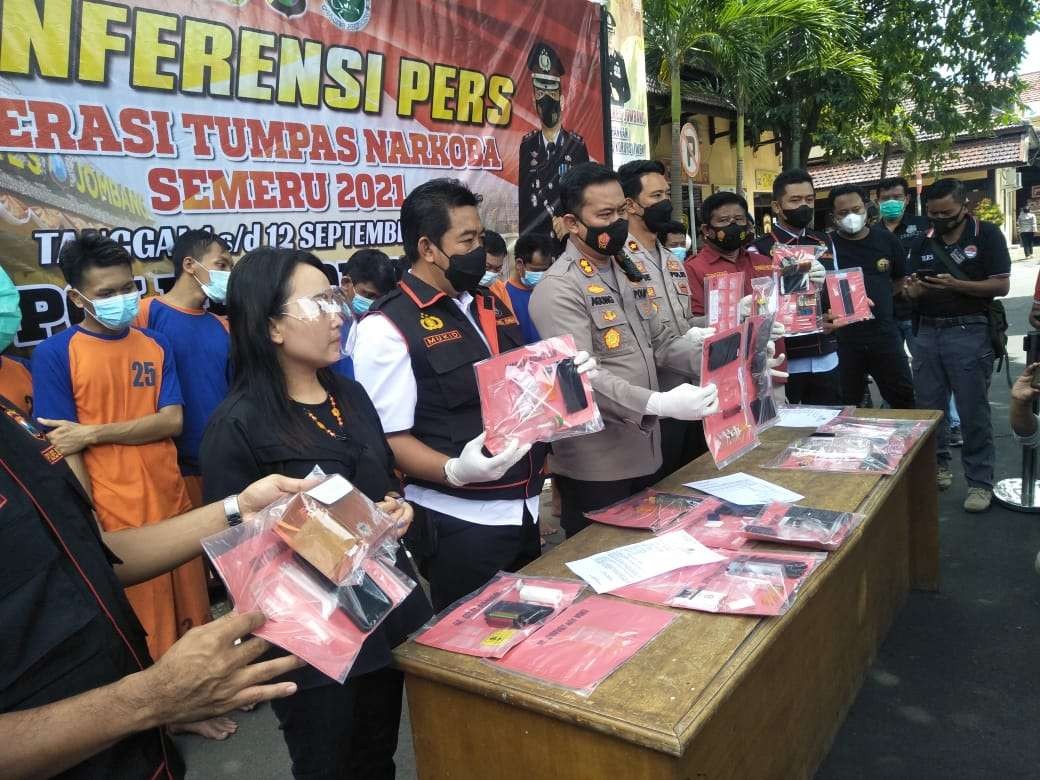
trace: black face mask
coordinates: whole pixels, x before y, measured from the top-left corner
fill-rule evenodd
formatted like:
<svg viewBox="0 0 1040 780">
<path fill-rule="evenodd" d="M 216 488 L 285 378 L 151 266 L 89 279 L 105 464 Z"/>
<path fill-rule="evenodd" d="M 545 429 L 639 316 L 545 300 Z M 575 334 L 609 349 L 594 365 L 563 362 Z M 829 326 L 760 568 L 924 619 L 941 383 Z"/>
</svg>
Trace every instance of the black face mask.
<svg viewBox="0 0 1040 780">
<path fill-rule="evenodd" d="M 750 237 L 750 232 L 747 225 L 730 224 L 723 228 L 708 227 L 707 240 L 723 251 L 728 252 L 736 250 L 745 245 Z"/>
<path fill-rule="evenodd" d="M 486 270 L 486 250 L 481 245 L 465 254 L 449 256 L 441 250 L 449 260 L 449 267 L 444 271 L 447 282 L 458 292 L 475 292 Z"/>
<path fill-rule="evenodd" d="M 814 214 L 813 206 L 804 205 L 793 209 L 783 209 L 784 221 L 796 229 L 804 229 L 812 222 Z"/>
<path fill-rule="evenodd" d="M 606 227 L 593 227 L 583 223 L 587 232 L 584 240 L 586 244 L 594 250 L 606 256 L 615 256 L 623 249 L 628 236 L 628 220 L 619 218 Z"/>
<path fill-rule="evenodd" d="M 664 200 L 645 208 L 641 217 L 650 231 L 657 233 L 667 224 L 671 221 L 672 205 L 670 200 Z"/>
<path fill-rule="evenodd" d="M 544 94 L 535 102 L 542 122 L 544 127 L 554 127 L 559 123 L 561 114 L 561 103 L 559 100 Z"/>
<path fill-rule="evenodd" d="M 964 216 L 963 212 L 954 217 L 930 218 L 928 219 L 937 236 L 941 236 L 949 233 L 956 229 L 963 222 Z"/>
</svg>

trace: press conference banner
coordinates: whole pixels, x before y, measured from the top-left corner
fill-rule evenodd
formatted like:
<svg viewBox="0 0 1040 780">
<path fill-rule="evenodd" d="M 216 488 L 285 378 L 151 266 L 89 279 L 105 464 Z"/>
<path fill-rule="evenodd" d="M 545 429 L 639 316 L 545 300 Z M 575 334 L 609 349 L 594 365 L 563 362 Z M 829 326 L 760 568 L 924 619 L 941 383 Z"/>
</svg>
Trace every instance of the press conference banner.
<svg viewBox="0 0 1040 780">
<path fill-rule="evenodd" d="M 651 159 L 644 52 L 645 51 L 642 0 L 608 0 L 608 52 L 606 61 L 607 81 L 610 89 L 611 117 L 612 161 L 616 168 L 632 160 Z"/>
<path fill-rule="evenodd" d="M 0 10 L 0 261 L 22 291 L 23 326 L 15 345 L 28 347 L 69 325 L 57 251 L 79 228 L 102 228 L 131 251 L 143 293 L 168 286 L 170 249 L 178 233 L 207 226 L 222 234 L 236 254 L 267 244 L 314 251 L 334 268 L 358 248 L 399 244 L 399 209 L 407 194 L 425 180 L 447 175 L 461 178 L 482 195 L 484 224 L 506 234 L 518 232 L 522 141 L 541 132 L 582 138 L 591 159 L 603 159 L 600 9 L 586 0 L 226 0 L 145 0 L 128 3 L 74 0 L 3 0 Z M 535 76 L 559 82 L 535 97 Z"/>
</svg>

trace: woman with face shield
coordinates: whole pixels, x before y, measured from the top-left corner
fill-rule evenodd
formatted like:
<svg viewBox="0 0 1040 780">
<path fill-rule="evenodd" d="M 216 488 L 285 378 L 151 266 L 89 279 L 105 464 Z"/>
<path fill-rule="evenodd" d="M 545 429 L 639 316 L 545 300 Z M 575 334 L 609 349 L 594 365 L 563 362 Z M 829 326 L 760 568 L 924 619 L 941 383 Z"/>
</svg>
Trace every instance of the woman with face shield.
<svg viewBox="0 0 1040 780">
<path fill-rule="evenodd" d="M 236 493 L 263 475 L 278 473 L 306 477 L 316 465 L 327 474 L 340 473 L 396 520 L 403 535 L 412 518 L 412 507 L 397 497 L 400 486 L 394 472 L 394 462 L 373 405 L 361 385 L 328 370 L 342 356 L 351 313 L 349 304 L 340 287 L 331 287 L 318 258 L 297 250 L 263 248 L 245 255 L 236 266 L 229 282 L 228 302 L 233 378 L 229 396 L 214 413 L 204 439 L 201 454 L 205 496 L 210 499 Z M 274 707 L 290 752 L 294 777 L 393 777 L 403 686 L 402 674 L 390 668 L 390 650 L 429 618 L 431 610 L 423 592 L 418 588 L 369 635 L 343 686 L 309 666 L 290 674 L 300 690 Z M 398 569 L 413 579 L 418 579 L 402 551 L 397 560 Z"/>
</svg>

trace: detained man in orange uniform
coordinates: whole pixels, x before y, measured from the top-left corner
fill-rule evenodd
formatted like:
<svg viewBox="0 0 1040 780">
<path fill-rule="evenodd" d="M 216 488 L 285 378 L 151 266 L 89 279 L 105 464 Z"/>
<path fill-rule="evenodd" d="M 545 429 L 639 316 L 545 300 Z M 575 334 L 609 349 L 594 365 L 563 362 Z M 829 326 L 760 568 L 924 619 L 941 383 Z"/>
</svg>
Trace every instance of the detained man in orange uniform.
<svg viewBox="0 0 1040 780">
<path fill-rule="evenodd" d="M 63 246 L 59 262 L 69 288 L 70 303 L 84 311 L 83 322 L 43 341 L 34 352 L 33 367 L 36 418 L 91 495 L 100 524 L 106 533 L 153 524 L 187 511 L 192 506 L 177 463 L 177 453 L 173 440 L 182 430 L 182 397 L 171 346 L 158 332 L 129 327 L 139 309 L 140 294 L 135 285 L 129 253 L 112 240 L 90 231 Z M 209 620 L 209 606 L 202 566 L 195 566 L 180 575 L 169 573 L 127 589 L 127 597 L 148 634 L 148 645 L 153 658 L 159 658 L 186 630 Z M 235 729 L 233 721 L 220 719 L 191 730 L 220 739 Z"/>
</svg>

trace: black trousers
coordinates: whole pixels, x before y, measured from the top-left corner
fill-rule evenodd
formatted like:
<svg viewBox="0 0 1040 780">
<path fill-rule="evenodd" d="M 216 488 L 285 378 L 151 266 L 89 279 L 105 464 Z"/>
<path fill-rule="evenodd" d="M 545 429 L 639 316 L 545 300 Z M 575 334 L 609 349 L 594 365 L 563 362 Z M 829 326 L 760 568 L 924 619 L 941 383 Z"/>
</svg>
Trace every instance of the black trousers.
<svg viewBox="0 0 1040 780">
<path fill-rule="evenodd" d="M 655 483 L 657 479 L 655 473 L 639 477 L 609 481 L 597 481 L 579 480 L 556 475 L 554 479 L 559 487 L 561 498 L 561 525 L 567 537 L 572 537 L 591 523 L 586 517 L 584 513 L 601 509 L 631 496 Z"/>
<path fill-rule="evenodd" d="M 499 571 L 516 571 L 539 557 L 541 548 L 538 525 L 525 506 L 521 526 L 498 526 L 479 525 L 425 508 L 434 537 L 433 553 L 421 563 L 420 570 L 430 583 L 432 607 L 437 613 L 487 583 Z"/>
<path fill-rule="evenodd" d="M 289 698 L 272 700 L 272 707 L 278 719 L 291 757 L 293 777 L 302 780 L 393 780 L 395 772 L 394 756 L 397 746 L 402 704 L 403 673 L 388 667 L 347 679 L 343 685 L 333 684 L 303 689 Z"/>
<path fill-rule="evenodd" d="M 840 405 L 842 397 L 839 373 L 840 366 L 829 371 L 820 373 L 791 373 L 785 386 L 785 392 L 788 403 L 795 404 L 834 406 Z"/>
<path fill-rule="evenodd" d="M 708 451 L 703 431 L 703 424 L 699 421 L 686 421 L 669 418 L 660 419 L 661 435 L 662 465 L 654 477 L 654 482 L 662 480 Z"/>
<path fill-rule="evenodd" d="M 842 403 L 858 406 L 862 404 L 868 375 L 874 378 L 883 399 L 894 409 L 915 409 L 914 387 L 908 359 L 899 342 L 893 337 L 889 343 L 857 344 L 839 344 L 839 371 L 841 379 Z"/>
</svg>

